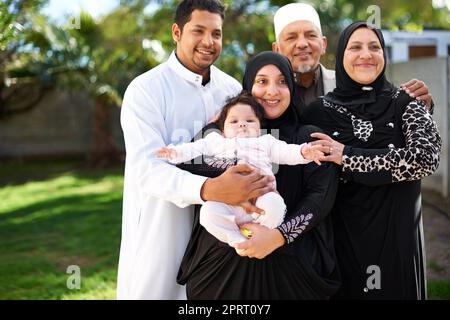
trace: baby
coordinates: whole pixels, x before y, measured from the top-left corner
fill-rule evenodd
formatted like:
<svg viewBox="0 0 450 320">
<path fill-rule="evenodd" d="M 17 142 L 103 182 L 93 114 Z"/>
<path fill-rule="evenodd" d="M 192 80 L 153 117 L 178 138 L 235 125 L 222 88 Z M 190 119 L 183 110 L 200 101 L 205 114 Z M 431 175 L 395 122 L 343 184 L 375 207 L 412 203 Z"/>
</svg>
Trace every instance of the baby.
<svg viewBox="0 0 450 320">
<path fill-rule="evenodd" d="M 267 134 L 261 136 L 261 125 L 265 111 L 249 93 L 243 92 L 235 97 L 229 99 L 219 115 L 217 123 L 222 133 L 212 132 L 204 138 L 191 143 L 165 147 L 156 151 L 157 156 L 168 159 L 172 163 L 176 164 L 185 162 L 202 155 L 215 156 L 225 158 L 238 158 L 240 163 L 246 163 L 261 170 L 263 174 L 273 176 L 272 163 L 293 165 L 304 164 L 314 161 L 320 165 L 319 158 L 324 154 L 319 150 L 321 146 L 312 146 L 306 143 L 299 145 L 286 143 Z M 255 206 L 264 210 L 264 214 L 248 213 L 241 207 L 213 201 L 207 201 L 202 207 L 200 213 L 200 224 L 204 226 L 207 231 L 221 241 L 233 246 L 237 243 L 244 241 L 251 236 L 246 229 L 240 229 L 240 225 L 250 222 L 258 223 L 269 228 L 275 228 L 283 222 L 286 208 L 283 198 L 276 192 L 269 192 L 257 198 Z"/>
</svg>

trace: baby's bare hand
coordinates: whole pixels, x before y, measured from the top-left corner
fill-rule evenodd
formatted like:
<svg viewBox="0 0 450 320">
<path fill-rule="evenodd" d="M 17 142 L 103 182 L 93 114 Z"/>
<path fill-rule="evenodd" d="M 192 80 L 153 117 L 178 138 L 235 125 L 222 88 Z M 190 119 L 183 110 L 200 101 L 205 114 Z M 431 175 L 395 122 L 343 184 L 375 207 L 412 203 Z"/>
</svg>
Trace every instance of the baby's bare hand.
<svg viewBox="0 0 450 320">
<path fill-rule="evenodd" d="M 302 148 L 301 152 L 303 157 L 308 160 L 314 161 L 316 164 L 321 165 L 320 158 L 324 156 L 324 152 L 322 150 L 323 146 L 321 145 L 315 145 L 307 144 L 302 147 Z"/>
<path fill-rule="evenodd" d="M 175 150 L 167 147 L 164 147 L 159 149 L 154 153 L 158 156 L 157 157 L 168 159 L 172 159 L 176 158 L 177 154 Z"/>
</svg>

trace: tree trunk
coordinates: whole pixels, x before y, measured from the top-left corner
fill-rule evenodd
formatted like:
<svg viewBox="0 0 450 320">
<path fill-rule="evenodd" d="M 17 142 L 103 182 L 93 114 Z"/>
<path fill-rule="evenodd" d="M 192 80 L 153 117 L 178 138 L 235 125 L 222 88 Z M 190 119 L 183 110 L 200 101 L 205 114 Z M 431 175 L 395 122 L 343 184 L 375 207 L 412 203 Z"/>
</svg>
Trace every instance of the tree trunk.
<svg viewBox="0 0 450 320">
<path fill-rule="evenodd" d="M 97 168 L 103 168 L 117 165 L 123 162 L 121 155 L 117 148 L 113 138 L 110 116 L 111 107 L 103 96 L 95 98 L 94 120 L 93 137 L 93 142 L 89 164 L 90 167 Z"/>
<path fill-rule="evenodd" d="M 0 119 L 5 115 L 6 111 L 6 102 L 4 98 L 4 93 L 5 87 L 4 82 L 4 78 L 2 75 L 0 78 Z"/>
</svg>

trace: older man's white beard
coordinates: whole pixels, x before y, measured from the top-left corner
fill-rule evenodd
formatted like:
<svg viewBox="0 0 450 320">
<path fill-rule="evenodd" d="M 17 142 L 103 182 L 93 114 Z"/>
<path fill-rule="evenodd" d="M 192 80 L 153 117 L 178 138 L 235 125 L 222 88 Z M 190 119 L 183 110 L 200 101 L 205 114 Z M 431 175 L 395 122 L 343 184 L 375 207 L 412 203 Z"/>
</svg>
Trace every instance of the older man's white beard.
<svg viewBox="0 0 450 320">
<path fill-rule="evenodd" d="M 308 65 L 301 65 L 297 68 L 297 72 L 300 73 L 309 73 L 309 72 L 313 71 L 313 70 L 312 66 Z"/>
</svg>

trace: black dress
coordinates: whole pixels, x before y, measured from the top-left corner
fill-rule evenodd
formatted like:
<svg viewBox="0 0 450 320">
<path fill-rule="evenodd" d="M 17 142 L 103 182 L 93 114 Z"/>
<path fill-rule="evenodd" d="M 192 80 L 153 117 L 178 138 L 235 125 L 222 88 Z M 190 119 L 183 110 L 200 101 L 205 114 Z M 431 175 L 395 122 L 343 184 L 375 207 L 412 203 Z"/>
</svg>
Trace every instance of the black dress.
<svg viewBox="0 0 450 320">
<path fill-rule="evenodd" d="M 383 112 L 368 120 L 359 115 L 352 114 L 347 108 L 321 99 L 307 107 L 302 117 L 303 122 L 319 126 L 329 135 L 345 145 L 343 160 L 343 170 L 340 180 L 337 197 L 332 212 L 336 250 L 343 283 L 335 298 L 342 299 L 426 299 L 425 265 L 421 210 L 421 184 L 419 179 L 434 172 L 438 165 L 441 142 L 435 125 L 423 104 L 413 101 L 404 91 L 398 91 L 392 98 L 385 98 Z"/>
<path fill-rule="evenodd" d="M 338 175 L 337 167 L 332 164 L 325 164 L 320 167 L 313 163 L 294 166 L 280 165 L 276 177 L 278 190 L 285 201 L 288 212 L 284 223 L 281 227 L 287 243 L 262 260 L 238 256 L 233 247 L 219 241 L 205 230 L 199 223 L 199 210 L 200 206 L 196 206 L 193 232 L 180 268 L 177 280 L 179 284 L 186 284 L 188 299 L 326 299 L 336 292 L 340 282 L 334 250 L 331 220 L 328 214 L 333 204 L 336 192 Z M 223 173 L 221 161 L 205 161 L 212 165 L 182 165 L 181 167 L 194 173 L 212 177 Z M 303 126 L 295 129 L 290 129 L 290 139 L 282 139 L 289 143 L 301 143 L 311 140 L 310 133 L 321 130 L 312 126 Z"/>
<path fill-rule="evenodd" d="M 199 207 L 196 208 L 192 235 L 180 267 L 177 279 L 179 284 L 186 284 L 188 299 L 326 299 L 335 293 L 340 283 L 335 254 L 331 220 L 329 213 L 336 195 L 338 182 L 338 166 L 329 163 L 318 166 L 314 163 L 294 166 L 280 165 L 276 174 L 277 189 L 288 207 L 284 222 L 278 228 L 285 239 L 285 244 L 263 259 L 253 259 L 239 256 L 233 248 L 213 237 L 199 224 Z M 262 52 L 251 58 L 246 67 L 243 82 L 243 89 L 248 91 L 252 90 L 258 71 L 265 66 L 274 64 L 282 74 L 291 94 L 290 103 L 286 110 L 276 119 L 266 119 L 262 125 L 271 134 L 286 142 L 299 144 L 311 140 L 310 134 L 321 130 L 313 126 L 299 126 L 299 117 L 295 103 L 295 89 L 292 68 L 288 59 L 280 54 L 272 52 Z M 183 169 L 206 176 L 221 175 L 228 161 L 205 161 L 210 165 L 185 165 Z"/>
</svg>

